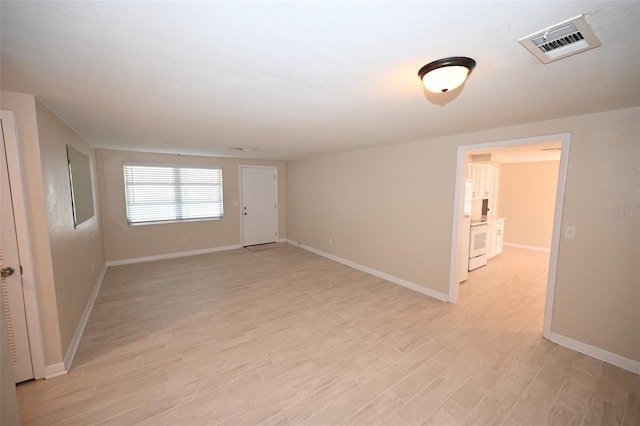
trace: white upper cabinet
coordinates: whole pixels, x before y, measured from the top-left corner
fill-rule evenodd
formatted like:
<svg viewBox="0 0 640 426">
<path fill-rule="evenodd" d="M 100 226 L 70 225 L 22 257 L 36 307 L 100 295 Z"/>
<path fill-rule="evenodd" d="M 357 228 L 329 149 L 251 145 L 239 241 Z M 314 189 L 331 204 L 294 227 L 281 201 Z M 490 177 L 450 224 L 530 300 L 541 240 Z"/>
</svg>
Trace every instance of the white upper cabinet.
<svg viewBox="0 0 640 426">
<path fill-rule="evenodd" d="M 478 163 L 467 163 L 466 178 L 472 180 L 473 184 L 473 193 L 472 198 L 475 199 L 493 198 L 495 191 L 495 186 L 497 182 L 496 175 L 496 169 L 492 164 Z"/>
</svg>

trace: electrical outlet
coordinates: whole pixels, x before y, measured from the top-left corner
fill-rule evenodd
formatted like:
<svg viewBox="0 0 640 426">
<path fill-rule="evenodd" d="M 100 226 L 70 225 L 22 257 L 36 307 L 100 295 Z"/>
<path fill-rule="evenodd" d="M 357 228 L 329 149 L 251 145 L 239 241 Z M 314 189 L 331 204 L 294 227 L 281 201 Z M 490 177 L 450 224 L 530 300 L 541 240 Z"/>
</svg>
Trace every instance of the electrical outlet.
<svg viewBox="0 0 640 426">
<path fill-rule="evenodd" d="M 181 240 L 183 243 L 186 242 L 187 238 L 186 240 L 186 236 L 181 236 Z"/>
<path fill-rule="evenodd" d="M 564 233 L 565 240 L 566 239 L 575 239 L 576 235 L 576 227 L 574 226 L 565 226 Z"/>
</svg>

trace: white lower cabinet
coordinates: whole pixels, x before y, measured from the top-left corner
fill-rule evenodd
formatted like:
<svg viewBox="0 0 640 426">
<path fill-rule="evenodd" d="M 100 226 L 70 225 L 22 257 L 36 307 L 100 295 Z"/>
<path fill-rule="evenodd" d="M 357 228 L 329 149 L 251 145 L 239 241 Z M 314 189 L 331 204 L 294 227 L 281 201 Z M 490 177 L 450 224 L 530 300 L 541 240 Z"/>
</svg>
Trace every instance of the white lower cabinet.
<svg viewBox="0 0 640 426">
<path fill-rule="evenodd" d="M 499 219 L 489 220 L 489 235 L 488 254 L 489 259 L 499 254 L 503 252 L 504 234 L 505 218 L 497 218 Z"/>
</svg>

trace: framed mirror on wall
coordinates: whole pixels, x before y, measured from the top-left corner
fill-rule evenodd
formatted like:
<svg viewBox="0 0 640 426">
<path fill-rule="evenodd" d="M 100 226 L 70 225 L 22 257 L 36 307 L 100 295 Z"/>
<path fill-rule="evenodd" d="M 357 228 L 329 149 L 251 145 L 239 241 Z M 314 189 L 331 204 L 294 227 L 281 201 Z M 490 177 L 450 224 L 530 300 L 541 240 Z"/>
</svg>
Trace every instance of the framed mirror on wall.
<svg viewBox="0 0 640 426">
<path fill-rule="evenodd" d="M 81 224 L 94 216 L 94 209 L 91 174 L 90 160 L 89 156 L 77 150 L 70 145 L 66 145 L 71 194 L 74 225 L 75 229 Z"/>
</svg>

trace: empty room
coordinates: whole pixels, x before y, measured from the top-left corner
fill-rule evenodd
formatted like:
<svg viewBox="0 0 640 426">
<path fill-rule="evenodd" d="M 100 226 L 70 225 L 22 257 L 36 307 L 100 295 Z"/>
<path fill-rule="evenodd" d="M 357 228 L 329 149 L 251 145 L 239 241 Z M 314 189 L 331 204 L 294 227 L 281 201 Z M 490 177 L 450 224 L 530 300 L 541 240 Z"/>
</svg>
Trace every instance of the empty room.
<svg viewBox="0 0 640 426">
<path fill-rule="evenodd" d="M 640 425 L 640 3 L 628 1 L 533 2 L 241 1 L 0 1 L 1 236 L 0 425 Z"/>
</svg>

